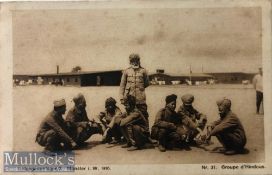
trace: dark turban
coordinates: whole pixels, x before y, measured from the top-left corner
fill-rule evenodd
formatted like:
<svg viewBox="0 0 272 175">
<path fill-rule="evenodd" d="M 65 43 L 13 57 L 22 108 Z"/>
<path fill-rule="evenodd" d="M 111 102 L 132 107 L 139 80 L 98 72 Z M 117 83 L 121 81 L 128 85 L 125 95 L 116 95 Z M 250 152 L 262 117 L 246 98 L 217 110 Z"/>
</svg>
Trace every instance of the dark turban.
<svg viewBox="0 0 272 175">
<path fill-rule="evenodd" d="M 165 102 L 167 103 L 165 104 L 168 104 L 174 101 L 176 101 L 177 97 L 177 95 L 173 94 L 166 96 Z"/>
<path fill-rule="evenodd" d="M 116 100 L 114 98 L 110 97 L 106 99 L 105 103 L 105 107 L 112 105 L 115 106 L 116 104 Z"/>
</svg>

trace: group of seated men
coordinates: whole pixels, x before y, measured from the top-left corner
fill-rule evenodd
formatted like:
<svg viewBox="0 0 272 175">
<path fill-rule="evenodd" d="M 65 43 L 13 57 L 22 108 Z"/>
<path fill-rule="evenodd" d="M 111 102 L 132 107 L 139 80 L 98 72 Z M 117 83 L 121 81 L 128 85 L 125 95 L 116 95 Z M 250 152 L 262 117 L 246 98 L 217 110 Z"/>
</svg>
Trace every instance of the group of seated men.
<svg viewBox="0 0 272 175">
<path fill-rule="evenodd" d="M 116 100 L 111 97 L 105 100 L 105 110 L 98 115 L 98 121 L 93 120 L 89 120 L 86 110 L 86 100 L 82 94 L 78 94 L 73 100 L 75 104 L 69 111 L 65 119 L 62 117 L 66 110 L 66 104 L 64 99 L 54 101 L 54 110 L 48 114 L 41 124 L 40 128 L 36 137 L 36 142 L 41 146 L 45 147 L 45 151 L 51 152 L 74 149 L 86 145 L 86 141 L 94 134 L 102 134 L 102 143 L 117 144 L 125 143 L 121 146 L 131 151 L 145 148 L 149 144 L 154 144 L 157 140 L 159 151 L 164 152 L 168 149 L 172 149 L 176 147 L 190 150 L 190 146 L 209 142 L 212 135 L 215 136 L 223 146 L 219 151 L 227 155 L 237 154 L 243 152 L 246 141 L 246 137 L 244 129 L 240 121 L 237 117 L 231 110 L 231 100 L 224 98 L 217 101 L 220 118 L 207 127 L 207 117 L 203 114 L 199 113 L 192 105 L 194 100 L 194 96 L 190 94 L 183 95 L 181 98 L 183 104 L 175 112 L 177 97 L 175 94 L 169 95 L 165 98 L 165 107 L 159 110 L 155 118 L 155 121 L 150 134 L 149 127 L 149 121 L 136 106 L 136 101 L 135 97 L 128 95 L 125 99 L 124 103 L 126 112 L 121 112 L 120 108 L 116 105 Z M 204 128 L 209 128 L 205 133 Z"/>
</svg>

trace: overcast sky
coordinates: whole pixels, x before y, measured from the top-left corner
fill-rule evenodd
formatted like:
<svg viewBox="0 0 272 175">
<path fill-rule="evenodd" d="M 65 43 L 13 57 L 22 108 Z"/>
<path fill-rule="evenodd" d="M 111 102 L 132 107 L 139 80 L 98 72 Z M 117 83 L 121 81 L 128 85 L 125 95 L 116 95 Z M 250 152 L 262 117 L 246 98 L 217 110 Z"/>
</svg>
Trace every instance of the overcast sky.
<svg viewBox="0 0 272 175">
<path fill-rule="evenodd" d="M 60 65 L 60 72 L 69 72 L 75 66 L 81 66 L 86 71 L 118 69 L 128 68 L 128 57 L 130 53 L 140 53 L 142 66 L 153 72 L 158 68 L 162 68 L 169 73 L 188 73 L 190 64 L 193 72 L 202 72 L 202 67 L 205 72 L 228 72 L 232 71 L 247 72 L 256 72 L 261 63 L 262 55 L 261 40 L 261 8 L 219 8 L 213 9 L 195 8 L 193 9 L 101 9 L 79 10 L 37 10 L 13 11 L 13 40 L 14 74 L 41 73 L 56 73 L 56 65 Z"/>
</svg>

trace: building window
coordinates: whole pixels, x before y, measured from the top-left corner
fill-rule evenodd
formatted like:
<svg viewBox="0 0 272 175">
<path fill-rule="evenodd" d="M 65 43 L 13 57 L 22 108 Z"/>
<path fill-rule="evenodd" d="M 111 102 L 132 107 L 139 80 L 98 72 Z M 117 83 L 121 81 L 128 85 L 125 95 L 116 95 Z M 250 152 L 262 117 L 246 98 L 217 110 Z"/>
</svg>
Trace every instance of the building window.
<svg viewBox="0 0 272 175">
<path fill-rule="evenodd" d="M 78 78 L 75 78 L 75 82 L 78 82 Z"/>
<path fill-rule="evenodd" d="M 70 79 L 68 78 L 65 79 L 67 80 L 65 81 L 70 82 Z"/>
</svg>

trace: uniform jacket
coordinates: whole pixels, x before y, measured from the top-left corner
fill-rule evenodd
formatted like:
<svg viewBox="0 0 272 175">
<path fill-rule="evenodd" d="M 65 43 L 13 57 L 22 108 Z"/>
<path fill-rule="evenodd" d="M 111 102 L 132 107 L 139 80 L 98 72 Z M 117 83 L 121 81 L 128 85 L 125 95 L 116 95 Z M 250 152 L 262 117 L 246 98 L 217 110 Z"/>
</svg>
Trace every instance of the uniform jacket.
<svg viewBox="0 0 272 175">
<path fill-rule="evenodd" d="M 115 116 L 117 116 L 121 115 L 121 111 L 119 107 L 116 107 L 115 112 L 113 114 L 109 113 L 106 109 L 104 112 L 105 115 L 101 116 L 102 115 L 98 115 L 98 119 L 104 124 L 109 124 Z"/>
<path fill-rule="evenodd" d="M 160 128 L 171 129 L 175 128 L 175 126 L 179 125 L 181 122 L 181 118 L 179 117 L 178 116 L 176 112 L 171 110 L 167 107 L 163 108 L 164 109 L 159 110 L 156 116 L 154 126 L 156 126 Z"/>
<path fill-rule="evenodd" d="M 44 134 L 46 131 L 53 130 L 62 138 L 66 140 L 68 142 L 72 143 L 73 141 L 73 140 L 67 133 L 67 127 L 65 122 L 62 117 L 63 116 L 57 116 L 57 114 L 55 111 L 51 111 L 42 122 L 39 129 L 37 137 Z"/>
<path fill-rule="evenodd" d="M 70 109 L 66 117 L 66 121 L 73 122 L 71 123 L 82 122 L 88 122 L 89 120 L 88 115 L 87 117 L 87 113 L 85 109 L 82 111 L 78 110 L 75 106 L 71 109 Z"/>
<path fill-rule="evenodd" d="M 240 121 L 236 115 L 237 114 L 232 113 L 232 111 L 228 111 L 230 112 L 223 118 L 216 121 L 212 124 L 212 128 L 213 128 L 210 134 L 212 136 L 214 136 L 221 133 L 228 133 L 228 132 L 233 134 L 240 138 L 242 141 L 246 142 L 246 137 L 244 129 Z"/>
<path fill-rule="evenodd" d="M 126 115 L 126 117 L 123 117 L 120 122 L 120 126 L 122 127 L 123 126 L 133 125 L 137 125 L 141 127 L 147 132 L 149 132 L 148 127 L 148 122 L 143 115 L 138 109 L 134 109 L 133 111 L 128 114 L 124 113 L 123 115 L 127 114 Z"/>
<path fill-rule="evenodd" d="M 129 67 L 129 68 L 123 71 L 123 74 L 121 79 L 120 88 L 120 98 L 121 100 L 125 98 L 127 95 L 131 95 L 135 97 L 136 99 L 136 104 L 145 104 L 146 102 L 145 88 L 149 86 L 149 81 L 148 77 L 147 72 L 144 68 L 140 67 L 141 68 L 134 69 L 131 67 Z"/>
<path fill-rule="evenodd" d="M 205 116 L 204 115 L 200 113 L 194 108 L 193 107 L 188 110 L 189 109 L 185 109 L 184 105 L 180 106 L 177 112 L 180 116 L 182 120 L 183 125 L 184 125 L 189 128 L 192 129 L 196 129 L 197 127 L 196 121 L 202 119 L 200 118 Z"/>
</svg>

